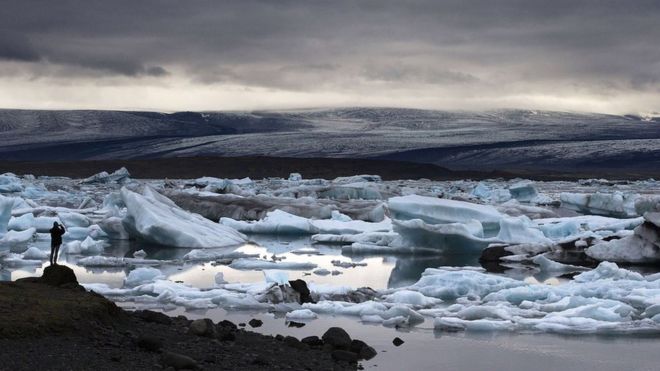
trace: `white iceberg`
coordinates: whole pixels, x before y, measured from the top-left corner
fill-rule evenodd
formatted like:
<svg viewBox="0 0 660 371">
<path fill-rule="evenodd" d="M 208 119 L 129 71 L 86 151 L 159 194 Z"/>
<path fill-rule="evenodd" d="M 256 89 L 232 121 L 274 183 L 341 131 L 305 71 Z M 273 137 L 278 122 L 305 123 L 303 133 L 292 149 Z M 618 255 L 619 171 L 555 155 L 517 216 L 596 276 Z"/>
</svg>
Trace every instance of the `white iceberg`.
<svg viewBox="0 0 660 371">
<path fill-rule="evenodd" d="M 199 248 L 222 247 L 240 244 L 246 242 L 246 237 L 232 228 L 208 220 L 197 214 L 190 213 L 178 207 L 170 200 L 148 187 L 145 187 L 142 195 L 131 191 L 124 187 L 121 191 L 123 201 L 127 209 L 127 214 L 123 221 L 124 226 L 128 229 L 130 234 L 147 241 L 167 246 Z"/>
<path fill-rule="evenodd" d="M 640 197 L 638 194 L 624 193 L 616 191 L 612 193 L 604 193 L 598 192 L 591 194 L 565 192 L 560 194 L 560 198 L 563 206 L 583 213 L 594 214 L 606 216 L 627 218 L 632 217 L 639 216 L 635 208 L 635 200 Z"/>
<path fill-rule="evenodd" d="M 241 258 L 233 261 L 228 267 L 239 270 L 265 270 L 263 269 L 271 270 L 275 269 L 294 270 L 311 270 L 317 267 L 316 264 L 308 262 L 279 262 L 256 259 Z"/>
<path fill-rule="evenodd" d="M 165 279 L 165 277 L 161 271 L 155 268 L 149 267 L 140 267 L 130 271 L 128 275 L 123 282 L 126 287 L 134 287 L 148 283 L 153 282 L 158 279 Z"/>
<path fill-rule="evenodd" d="M 287 320 L 310 320 L 315 319 L 319 316 L 318 315 L 312 311 L 308 309 L 301 309 L 297 310 L 294 310 L 290 312 L 286 313 L 286 316 L 285 314 Z"/>
<path fill-rule="evenodd" d="M 394 220 L 403 220 L 420 219 L 429 224 L 465 223 L 475 219 L 480 222 L 485 230 L 497 230 L 502 214 L 493 207 L 486 205 L 481 205 L 460 201 L 435 198 L 413 195 L 408 196 L 394 197 L 389 199 L 388 206 Z"/>
</svg>

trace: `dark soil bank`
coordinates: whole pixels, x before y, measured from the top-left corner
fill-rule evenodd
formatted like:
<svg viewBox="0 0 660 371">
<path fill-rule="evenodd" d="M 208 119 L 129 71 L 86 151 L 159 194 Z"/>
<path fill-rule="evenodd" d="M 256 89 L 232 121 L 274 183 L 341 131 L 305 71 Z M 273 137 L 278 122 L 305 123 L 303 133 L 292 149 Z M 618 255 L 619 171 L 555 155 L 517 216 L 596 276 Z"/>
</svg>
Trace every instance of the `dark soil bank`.
<svg viewBox="0 0 660 371">
<path fill-rule="evenodd" d="M 594 178 L 623 179 L 646 179 L 650 177 L 658 176 L 657 170 L 639 173 L 623 171 L 619 169 L 611 171 L 585 172 L 517 171 L 472 171 L 452 170 L 432 164 L 378 159 L 324 158 L 290 158 L 252 156 L 248 157 L 190 157 L 89 161 L 47 162 L 22 162 L 0 161 L 0 173 L 11 172 L 21 175 L 25 174 L 57 176 L 65 176 L 75 178 L 84 178 L 102 171 L 113 171 L 121 167 L 127 167 L 132 177 L 140 179 L 168 178 L 175 179 L 187 179 L 205 176 L 213 176 L 223 178 L 238 178 L 249 177 L 255 179 L 270 177 L 286 177 L 293 172 L 300 172 L 306 179 L 317 178 L 332 179 L 336 177 L 360 174 L 371 174 L 380 175 L 383 180 L 417 179 L 444 180 L 505 178 L 510 179 L 519 177 L 537 180 L 572 180 Z"/>
<path fill-rule="evenodd" d="M 0 370 L 145 370 L 153 369 L 256 370 L 262 369 L 317 370 L 342 370 L 359 368 L 357 360 L 376 356 L 372 348 L 358 340 L 353 340 L 341 329 L 333 328 L 322 338 L 312 337 L 299 340 L 292 337 L 267 336 L 243 330 L 227 320 L 216 324 L 208 320 L 191 321 L 182 316 L 172 318 L 160 313 L 147 311 L 129 312 L 122 310 L 110 301 L 92 292 L 87 292 L 62 271 L 57 272 L 51 269 L 49 279 L 30 279 L 0 283 Z M 56 266 L 58 271 L 67 267 Z M 336 342 L 337 337 L 345 343 Z"/>
</svg>

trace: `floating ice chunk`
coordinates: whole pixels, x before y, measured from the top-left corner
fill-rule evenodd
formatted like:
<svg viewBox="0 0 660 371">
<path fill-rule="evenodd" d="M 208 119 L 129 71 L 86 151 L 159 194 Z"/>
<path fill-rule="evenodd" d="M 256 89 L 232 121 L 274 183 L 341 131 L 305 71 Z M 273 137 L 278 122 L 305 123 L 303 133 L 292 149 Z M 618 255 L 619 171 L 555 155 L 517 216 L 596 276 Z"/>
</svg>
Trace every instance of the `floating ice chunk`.
<svg viewBox="0 0 660 371">
<path fill-rule="evenodd" d="M 607 230 L 612 231 L 631 230 L 645 222 L 643 217 L 623 219 L 592 215 L 585 215 L 583 216 L 538 219 L 534 220 L 541 230 L 548 232 L 548 237 L 551 237 L 553 228 L 557 228 L 557 234 L 567 234 L 566 230 L 573 231 L 576 224 L 580 230 L 593 231 Z"/>
<path fill-rule="evenodd" d="M 444 269 L 439 269 L 427 268 L 417 282 L 407 289 L 418 291 L 424 295 L 445 300 L 453 300 L 460 297 L 483 297 L 488 294 L 509 288 L 524 286 L 527 285 L 520 281 L 505 277 L 496 276 L 476 271 L 466 270 L 459 270 L 455 271 Z"/>
<path fill-rule="evenodd" d="M 407 196 L 389 198 L 388 205 L 393 219 L 402 220 L 420 219 L 429 224 L 458 223 L 466 223 L 472 220 L 476 220 L 482 223 L 484 229 L 491 230 L 497 230 L 502 215 L 492 206 L 474 204 L 466 202 L 413 195 Z"/>
<path fill-rule="evenodd" d="M 26 230 L 33 227 L 35 224 L 35 216 L 31 213 L 27 213 L 17 217 L 12 217 L 9 221 L 8 225 L 8 229 L 13 230 L 19 231 Z"/>
<path fill-rule="evenodd" d="M 336 200 L 380 200 L 383 198 L 377 186 L 371 183 L 363 182 L 357 182 L 359 183 L 354 183 L 339 185 L 333 185 L 326 189 L 318 192 L 318 198 L 326 198 Z"/>
<path fill-rule="evenodd" d="M 522 202 L 529 202 L 536 198 L 538 194 L 537 190 L 534 186 L 534 182 L 530 181 L 520 181 L 509 186 L 509 191 L 512 197 Z"/>
<path fill-rule="evenodd" d="M 222 247 L 236 245 L 246 241 L 246 237 L 232 228 L 212 222 L 197 214 L 192 214 L 178 207 L 170 200 L 145 186 L 142 196 L 123 187 L 121 191 L 122 198 L 127 208 L 127 215 L 124 219 L 124 225 L 132 235 L 151 242 L 168 246 L 200 248 L 209 247 Z"/>
<path fill-rule="evenodd" d="M 87 255 L 97 255 L 101 254 L 104 250 L 105 243 L 101 241 L 96 241 L 88 236 L 80 245 L 81 253 Z"/>
<path fill-rule="evenodd" d="M 523 216 L 524 217 L 512 218 L 502 218 L 500 221 L 500 229 L 496 238 L 499 241 L 510 243 L 526 243 L 545 244 L 552 243 L 551 239 L 546 238 L 543 232 L 539 229 L 528 218 Z"/>
<path fill-rule="evenodd" d="M 320 276 L 326 276 L 331 274 L 332 273 L 328 270 L 324 268 L 320 268 L 322 269 L 317 269 L 312 272 L 313 273 Z"/>
<path fill-rule="evenodd" d="M 123 223 L 121 218 L 117 217 L 108 217 L 99 222 L 99 227 L 107 234 L 110 239 L 119 240 L 126 240 L 130 238 L 129 234 L 124 227 Z"/>
<path fill-rule="evenodd" d="M 104 252 L 105 242 L 101 241 L 95 241 L 89 236 L 83 241 L 71 241 L 66 243 L 63 252 L 70 254 L 95 255 L 99 255 Z"/>
<path fill-rule="evenodd" d="M 30 259 L 24 258 L 22 254 L 12 253 L 8 253 L 0 256 L 4 266 L 27 266 L 40 265 L 43 263 L 42 259 Z"/>
<path fill-rule="evenodd" d="M 8 224 L 10 220 L 13 206 L 15 199 L 7 197 L 0 195 L 0 235 L 4 235 L 7 231 Z"/>
<path fill-rule="evenodd" d="M 516 217 L 525 215 L 531 219 L 547 218 L 556 217 L 556 213 L 552 211 L 545 208 L 536 206 L 524 205 L 517 201 L 518 200 L 513 199 L 496 206 L 497 210 L 501 212 L 510 216 Z"/>
<path fill-rule="evenodd" d="M 335 234 L 352 234 L 364 232 L 385 231 L 391 230 L 391 223 L 388 218 L 378 223 L 372 223 L 359 220 L 353 220 L 344 222 L 335 220 L 312 220 L 293 215 L 280 210 L 276 210 L 267 213 L 265 218 L 255 222 L 237 221 L 230 218 L 221 218 L 220 223 L 231 227 L 237 230 L 245 233 L 266 234 L 314 234 L 318 233 Z"/>
<path fill-rule="evenodd" d="M 128 276 L 124 279 L 124 285 L 127 287 L 134 287 L 148 283 L 153 282 L 158 279 L 165 279 L 165 277 L 161 271 L 155 268 L 149 267 L 139 267 L 129 272 Z"/>
<path fill-rule="evenodd" d="M 549 223 L 538 226 L 543 233 L 546 237 L 553 239 L 558 239 L 567 237 L 573 235 L 577 235 L 580 229 L 580 225 L 577 220 L 572 218 L 565 220 L 561 220 L 555 223 Z"/>
<path fill-rule="evenodd" d="M 58 224 L 62 224 L 61 220 L 57 217 L 53 217 L 41 216 L 40 217 L 36 217 L 34 220 L 34 227 L 36 228 L 37 232 L 49 232 L 50 229 L 53 228 L 53 225 L 56 221 Z"/>
<path fill-rule="evenodd" d="M 388 232 L 392 230 L 392 223 L 389 218 L 385 218 L 383 221 L 375 223 L 358 220 L 343 221 L 331 220 L 311 220 L 312 225 L 317 229 L 317 233 L 326 234 L 354 234 L 363 233 L 384 232 Z"/>
<path fill-rule="evenodd" d="M 617 262 L 640 263 L 651 263 L 660 261 L 660 228 L 651 221 L 648 221 L 634 228 L 634 234 L 624 237 L 620 239 L 601 242 L 590 247 L 585 251 L 587 255 L 595 259 L 603 261 L 604 260 Z M 647 213 L 646 216 L 651 215 L 651 219 L 655 213 Z"/>
<path fill-rule="evenodd" d="M 403 289 L 405 290 L 400 290 L 388 295 L 384 296 L 384 301 L 393 303 L 406 304 L 423 307 L 431 306 L 436 305 L 442 302 L 442 300 L 435 298 L 427 297 L 420 293 L 416 291 L 407 290 Z"/>
<path fill-rule="evenodd" d="M 268 212 L 265 218 L 255 222 L 237 221 L 230 218 L 221 218 L 220 223 L 244 233 L 279 234 L 311 234 L 318 233 L 318 229 L 313 225 L 309 219 L 301 217 L 279 210 Z"/>
<path fill-rule="evenodd" d="M 129 180 L 130 175 L 128 171 L 125 167 L 123 167 L 110 174 L 105 171 L 99 173 L 91 176 L 81 181 L 82 184 L 88 184 L 101 183 L 99 184 L 107 183 L 111 183 L 116 182 L 121 184 L 125 183 Z"/>
<path fill-rule="evenodd" d="M 57 214 L 59 218 L 66 227 L 87 227 L 91 225 L 90 219 L 86 216 L 82 214 L 73 212 L 61 212 Z"/>
<path fill-rule="evenodd" d="M 278 262 L 255 259 L 243 259 L 234 260 L 229 266 L 230 268 L 241 270 L 254 270 L 273 269 L 296 270 L 310 270 L 316 268 L 316 264 L 308 262 Z"/>
<path fill-rule="evenodd" d="M 289 279 L 288 273 L 280 270 L 263 270 L 262 273 L 264 274 L 265 280 L 268 283 L 275 283 L 279 285 L 283 285 L 288 283 Z"/>
<path fill-rule="evenodd" d="M 340 235 L 334 234 L 316 234 L 311 237 L 312 242 L 317 243 L 347 244 L 356 243 L 361 243 L 385 246 L 390 245 L 395 238 L 399 237 L 398 233 L 390 232 L 362 232 L 364 233 L 352 234 L 344 234 Z"/>
<path fill-rule="evenodd" d="M 229 252 L 225 249 L 194 249 L 188 253 L 183 256 L 183 260 L 190 261 L 207 261 L 228 259 L 251 258 L 258 257 L 260 254 L 249 254 L 237 251 Z"/>
<path fill-rule="evenodd" d="M 5 234 L 0 240 L 0 245 L 7 245 L 11 246 L 16 245 L 24 245 L 33 239 L 36 232 L 36 228 L 29 228 L 23 231 L 10 231 Z"/>
<path fill-rule="evenodd" d="M 617 264 L 609 262 L 602 262 L 594 269 L 588 272 L 582 273 L 574 277 L 574 281 L 582 283 L 591 282 L 595 282 L 601 280 L 628 280 L 641 281 L 645 278 L 639 273 L 619 268 Z"/>
<path fill-rule="evenodd" d="M 483 199 L 485 200 L 490 198 L 492 192 L 490 187 L 486 184 L 483 182 L 479 182 L 472 191 L 471 194 L 478 198 Z"/>
<path fill-rule="evenodd" d="M 23 259 L 32 260 L 45 260 L 49 258 L 50 254 L 38 248 L 33 246 L 34 247 L 29 247 L 22 255 Z"/>
<path fill-rule="evenodd" d="M 399 233 L 401 238 L 393 241 L 391 246 L 396 247 L 421 248 L 429 248 L 436 249 L 440 252 L 450 254 L 471 254 L 479 253 L 490 244 L 498 241 L 497 239 L 489 238 L 483 238 L 483 230 L 480 222 L 476 220 L 469 220 L 463 223 L 437 224 L 428 224 L 420 219 L 414 219 L 410 220 L 394 220 L 394 230 Z"/>
<path fill-rule="evenodd" d="M 563 206 L 580 212 L 615 217 L 633 217 L 638 216 L 635 207 L 635 202 L 639 195 L 635 194 L 624 193 L 616 191 L 612 193 L 603 193 L 597 192 L 593 194 L 571 193 L 561 193 L 560 198 Z"/>
<path fill-rule="evenodd" d="M 466 320 L 454 317 L 438 317 L 434 319 L 434 328 L 437 330 L 445 330 L 454 331 L 458 330 L 475 331 L 484 331 L 488 332 L 499 331 L 512 331 L 516 329 L 516 325 L 514 322 L 506 320 L 490 320 L 486 319 Z"/>
<path fill-rule="evenodd" d="M 333 210 L 331 213 L 331 219 L 337 221 L 343 222 L 347 222 L 352 221 L 352 218 L 336 210 Z"/>
<path fill-rule="evenodd" d="M 288 180 L 292 182 L 298 182 L 303 180 L 302 175 L 299 173 L 290 173 Z"/>
<path fill-rule="evenodd" d="M 286 313 L 286 319 L 289 320 L 310 320 L 315 319 L 319 316 L 317 314 L 308 309 L 298 309 L 300 310 L 296 310 Z"/>
<path fill-rule="evenodd" d="M 588 268 L 577 266 L 564 264 L 553 261 L 549 259 L 543 254 L 537 256 L 532 259 L 532 262 L 540 266 L 542 271 L 551 272 L 572 272 L 588 270 L 590 269 Z"/>
<path fill-rule="evenodd" d="M 362 182 L 373 182 L 378 183 L 382 182 L 382 178 L 378 175 L 372 175 L 362 174 L 364 175 L 359 175 L 343 177 L 338 177 L 333 180 L 332 179 L 332 183 L 339 184 L 348 184 Z"/>
<path fill-rule="evenodd" d="M 147 256 L 147 254 L 144 250 L 140 249 L 142 250 L 135 251 L 133 254 L 133 256 L 134 258 L 143 259 Z"/>
<path fill-rule="evenodd" d="M 24 189 L 20 179 L 15 175 L 11 173 L 5 173 L 0 175 L 0 193 L 5 193 L 20 192 Z"/>
</svg>

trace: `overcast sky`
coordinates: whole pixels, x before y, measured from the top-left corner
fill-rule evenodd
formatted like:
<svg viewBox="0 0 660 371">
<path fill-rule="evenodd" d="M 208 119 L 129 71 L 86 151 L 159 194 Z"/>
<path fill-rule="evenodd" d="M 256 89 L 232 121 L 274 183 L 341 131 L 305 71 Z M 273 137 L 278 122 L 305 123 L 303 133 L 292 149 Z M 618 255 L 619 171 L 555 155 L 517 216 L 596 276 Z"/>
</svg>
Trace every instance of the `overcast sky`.
<svg viewBox="0 0 660 371">
<path fill-rule="evenodd" d="M 660 112 L 660 1 L 499 0 L 438 0 L 272 1 L 65 0 L 2 0 L 0 15 L 0 108 L 67 108 L 173 110 L 226 110 L 344 106 L 391 106 L 446 109 L 522 108 L 623 113 Z"/>
</svg>

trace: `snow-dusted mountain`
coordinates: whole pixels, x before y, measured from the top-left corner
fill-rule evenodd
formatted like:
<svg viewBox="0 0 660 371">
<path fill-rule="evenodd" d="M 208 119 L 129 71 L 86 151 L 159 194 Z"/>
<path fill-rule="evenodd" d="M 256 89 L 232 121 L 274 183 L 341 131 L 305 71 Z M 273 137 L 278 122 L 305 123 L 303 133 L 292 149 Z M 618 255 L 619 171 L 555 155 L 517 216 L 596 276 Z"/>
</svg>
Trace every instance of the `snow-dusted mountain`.
<svg viewBox="0 0 660 371">
<path fill-rule="evenodd" d="M 382 158 L 434 163 L 451 168 L 484 170 L 488 169 L 578 171 L 585 169 L 660 169 L 660 117 L 519 110 L 503 110 L 480 112 L 464 112 L 379 108 L 348 108 L 344 109 L 236 112 L 181 112 L 172 114 L 149 112 L 0 110 L 0 159 L 36 161 L 141 158 L 210 155 L 227 156 L 260 155 L 287 157 L 329 157 Z"/>
</svg>

